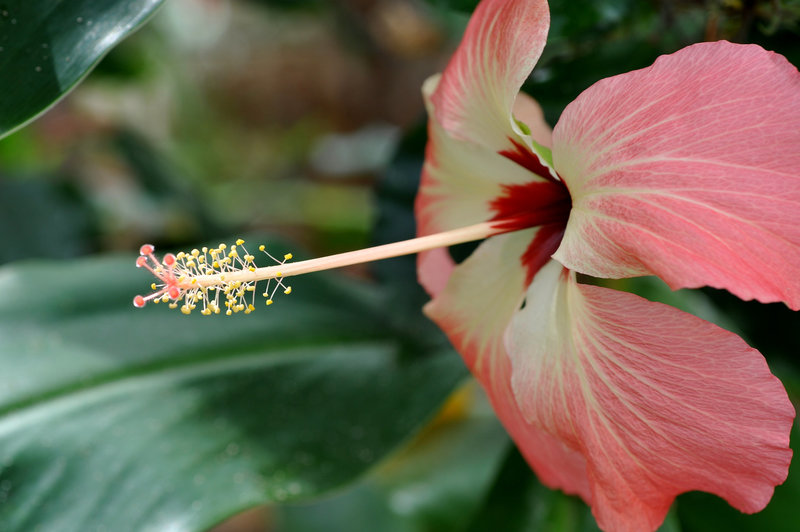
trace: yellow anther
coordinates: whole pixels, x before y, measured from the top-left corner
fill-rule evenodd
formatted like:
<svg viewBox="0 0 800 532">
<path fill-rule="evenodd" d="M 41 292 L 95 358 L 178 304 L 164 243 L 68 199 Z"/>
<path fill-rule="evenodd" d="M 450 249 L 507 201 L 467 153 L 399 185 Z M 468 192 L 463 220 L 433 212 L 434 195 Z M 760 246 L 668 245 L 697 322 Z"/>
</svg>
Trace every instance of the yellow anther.
<svg viewBox="0 0 800 532">
<path fill-rule="evenodd" d="M 275 275 L 275 277 L 281 277 L 282 275 L 282 273 L 280 272 L 276 272 Z"/>
<path fill-rule="evenodd" d="M 196 267 L 196 265 L 195 261 L 191 260 L 190 260 L 186 263 L 186 267 L 188 268 L 192 268 Z"/>
<path fill-rule="evenodd" d="M 226 244 L 222 243 L 220 243 L 219 248 L 220 251 L 225 250 L 227 248 Z"/>
<path fill-rule="evenodd" d="M 185 258 L 186 256 L 186 254 L 182 251 L 176 255 L 176 259 L 179 260 L 181 260 Z"/>
<path fill-rule="evenodd" d="M 267 299 L 266 301 L 266 305 L 268 306 L 273 304 L 273 300 L 271 299 Z"/>
<path fill-rule="evenodd" d="M 293 257 L 294 256 L 290 253 L 288 253 L 284 255 L 284 259 L 287 260 L 291 260 Z"/>
<path fill-rule="evenodd" d="M 201 312 L 202 315 L 207 316 L 211 314 L 213 312 L 208 308 L 204 308 Z"/>
<path fill-rule="evenodd" d="M 219 262 L 215 260 L 214 262 L 213 260 L 212 266 L 214 269 L 218 269 L 220 266 Z"/>
<path fill-rule="evenodd" d="M 158 288 L 156 283 L 152 283 L 151 285 L 151 289 L 155 291 Z"/>
<path fill-rule="evenodd" d="M 291 294 L 292 290 L 292 289 L 291 285 L 284 290 L 284 294 Z"/>
<path fill-rule="evenodd" d="M 255 291 L 255 286 L 253 285 L 248 285 L 246 288 L 246 289 L 248 292 L 252 292 Z"/>
<path fill-rule="evenodd" d="M 200 251 L 199 250 L 195 248 L 196 249 L 192 249 L 191 254 L 193 257 L 197 257 L 200 255 Z"/>
<path fill-rule="evenodd" d="M 185 305 L 181 307 L 181 312 L 186 315 L 189 315 L 191 312 L 191 308 Z"/>
<path fill-rule="evenodd" d="M 264 250 L 265 252 L 265 245 L 261 244 L 263 245 L 260 245 L 258 249 L 263 252 Z"/>
<path fill-rule="evenodd" d="M 208 248 L 205 246 L 204 245 L 201 249 L 204 254 L 208 252 Z"/>
<path fill-rule="evenodd" d="M 224 313 L 228 316 L 232 315 L 232 311 L 229 309 Z"/>
<path fill-rule="evenodd" d="M 173 302 L 168 305 L 168 308 L 173 309 L 177 308 L 178 304 Z"/>
<path fill-rule="evenodd" d="M 236 240 L 236 245 L 238 245 L 240 246 L 246 242 L 241 238 Z"/>
<path fill-rule="evenodd" d="M 197 278 L 192 278 L 191 282 L 189 282 L 193 285 L 197 284 Z"/>
<path fill-rule="evenodd" d="M 255 272 L 256 270 L 257 269 L 253 266 L 251 266 L 247 269 L 251 272 Z"/>
</svg>

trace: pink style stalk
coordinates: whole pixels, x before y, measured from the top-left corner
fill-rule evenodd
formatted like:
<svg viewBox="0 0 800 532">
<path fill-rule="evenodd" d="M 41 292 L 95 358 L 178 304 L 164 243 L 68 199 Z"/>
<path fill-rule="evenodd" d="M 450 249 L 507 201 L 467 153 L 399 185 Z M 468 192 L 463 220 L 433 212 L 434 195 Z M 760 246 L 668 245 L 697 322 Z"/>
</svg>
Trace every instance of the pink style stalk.
<svg viewBox="0 0 800 532">
<path fill-rule="evenodd" d="M 508 233 L 488 237 L 465 262 L 455 265 L 445 248 L 420 253 L 419 279 L 433 298 L 424 310 L 445 332 L 488 393 L 496 412 L 543 483 L 581 497 L 590 505 L 601 529 L 612 531 L 654 530 L 661 524 L 676 495 L 695 489 L 718 494 L 743 513 L 765 508 L 776 486 L 785 480 L 790 462 L 789 435 L 795 412 L 780 382 L 771 374 L 763 357 L 737 336 L 682 311 L 629 294 L 576 282 L 576 272 L 609 279 L 656 274 L 674 288 L 721 287 L 744 299 L 783 303 L 800 309 L 800 73 L 781 56 L 756 46 L 718 42 L 697 44 L 658 59 L 651 67 L 600 81 L 581 94 L 564 112 L 551 133 L 537 104 L 519 91 L 545 46 L 550 17 L 546 0 L 484 0 L 474 13 L 463 40 L 444 73 L 429 80 L 424 87 L 430 118 L 426 163 L 416 208 L 420 236 L 491 221 Z"/>
</svg>

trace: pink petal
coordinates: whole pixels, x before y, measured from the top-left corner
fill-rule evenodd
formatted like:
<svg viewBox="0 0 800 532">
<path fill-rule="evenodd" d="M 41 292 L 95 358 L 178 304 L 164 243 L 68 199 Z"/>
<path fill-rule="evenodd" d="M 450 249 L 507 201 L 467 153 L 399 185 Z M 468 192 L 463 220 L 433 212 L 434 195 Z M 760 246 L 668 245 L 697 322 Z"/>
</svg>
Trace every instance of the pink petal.
<svg viewBox="0 0 800 532">
<path fill-rule="evenodd" d="M 466 260 L 454 268 L 445 287 L 425 308 L 425 312 L 439 323 L 439 317 L 448 323 L 445 332 L 458 335 L 463 344 L 471 346 L 469 350 L 459 350 L 465 358 L 468 366 L 481 366 L 485 360 L 490 360 L 493 356 L 487 346 L 496 342 L 503 334 L 514 313 L 522 303 L 526 286 L 526 272 L 521 266 L 521 259 L 536 233 L 535 228 L 491 237 L 483 242 Z"/>
<path fill-rule="evenodd" d="M 522 257 L 533 240 L 536 229 L 492 237 L 485 242 L 468 258 L 455 268 L 448 283 L 425 308 L 425 312 L 445 331 L 468 365 L 486 390 L 497 414 L 515 441 L 521 444 L 520 449 L 545 484 L 581 496 L 587 500 L 591 499 L 584 458 L 581 454 L 567 447 L 559 440 L 527 423 L 522 416 L 511 388 L 511 365 L 503 340 L 505 331 L 524 298 L 526 271 L 519 266 Z M 421 269 L 420 276 L 426 275 Z"/>
<path fill-rule="evenodd" d="M 484 0 L 473 14 L 462 42 L 443 74 L 429 79 L 423 88 L 430 117 L 429 140 L 420 188 L 415 207 L 419 236 L 493 219 L 492 201 L 504 194 L 504 187 L 542 180 L 549 172 L 533 152 L 533 141 L 547 147 L 551 146 L 551 132 L 537 103 L 529 97 L 517 93 L 538 59 L 544 45 L 549 24 L 549 12 L 546 0 Z M 445 249 L 420 253 L 418 260 L 420 283 L 434 296 L 442 290 L 455 265 Z M 524 132 L 515 120 L 524 122 L 531 134 Z"/>
<path fill-rule="evenodd" d="M 512 108 L 520 88 L 538 60 L 544 46 L 549 25 L 549 12 L 546 0 L 484 0 L 477 7 L 468 25 L 462 42 L 445 70 L 439 87 L 432 97 L 436 120 L 454 137 L 498 151 L 507 148 L 507 138 L 513 138 L 520 131 L 511 118 Z"/>
<path fill-rule="evenodd" d="M 800 141 L 800 74 L 785 58 L 756 46 L 720 42 L 697 44 L 659 59 L 649 68 L 606 79 L 589 88 L 565 110 L 553 134 L 555 167 L 571 191 L 574 207 L 561 247 L 553 257 L 572 270 L 600 277 L 621 277 L 655 273 L 674 288 L 708 285 L 729 290 L 741 298 L 767 302 L 784 301 L 795 309 L 800 308 Z"/>
<path fill-rule="evenodd" d="M 794 411 L 780 382 L 772 376 L 763 357 L 734 334 L 668 306 L 651 302 L 631 294 L 575 283 L 575 276 L 553 260 L 538 273 L 528 292 L 526 306 L 514 316 L 505 341 L 512 364 L 511 379 L 516 405 L 503 404 L 506 408 L 518 408 L 523 419 L 585 458 L 593 511 L 600 527 L 609 530 L 655 530 L 662 522 L 675 496 L 685 491 L 700 490 L 718 494 L 744 513 L 760 511 L 771 498 L 774 486 L 785 481 L 792 453 L 788 446 Z M 517 444 L 533 453 L 537 441 L 517 440 Z"/>
</svg>

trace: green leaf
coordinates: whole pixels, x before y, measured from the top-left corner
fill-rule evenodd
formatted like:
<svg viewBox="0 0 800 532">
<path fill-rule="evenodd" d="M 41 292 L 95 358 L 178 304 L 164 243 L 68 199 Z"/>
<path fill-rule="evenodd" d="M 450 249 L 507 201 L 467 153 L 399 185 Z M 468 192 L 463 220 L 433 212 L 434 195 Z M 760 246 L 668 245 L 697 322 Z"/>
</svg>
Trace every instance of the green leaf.
<svg viewBox="0 0 800 532">
<path fill-rule="evenodd" d="M 94 246 L 94 220 L 85 200 L 78 189 L 71 183 L 64 179 L 38 177 L 0 180 L 0 209 L 6 222 L 0 224 L 0 241 L 3 245 L 0 249 L 0 264 L 26 258 L 71 258 L 88 253 Z"/>
<path fill-rule="evenodd" d="M 507 454 L 493 487 L 483 506 L 477 514 L 467 532 L 478 532 L 486 530 L 501 530 L 505 532 L 541 531 L 556 532 L 600 532 L 589 508 L 580 498 L 566 495 L 561 491 L 549 489 L 539 482 L 517 449 L 513 447 Z M 674 514 L 670 512 L 658 532 L 680 532 L 681 528 Z"/>
<path fill-rule="evenodd" d="M 100 2 L 89 0 L 72 0 L 68 2 L 57 0 L 0 0 L 0 73 L 0 137 L 7 135 L 37 117 L 72 89 L 98 62 L 107 52 L 144 22 L 164 0 L 107 0 Z"/>
<path fill-rule="evenodd" d="M 420 322 L 413 329 L 397 330 L 389 318 L 393 310 L 374 288 L 319 275 L 296 279 L 293 293 L 248 316 L 187 317 L 160 304 L 136 311 L 130 299 L 151 281 L 126 257 L 58 264 L 22 264 L 0 270 L 0 367 L 0 520 L 4 531 L 53 530 L 201 530 L 243 509 L 270 501 L 306 500 L 353 481 L 423 425 L 466 374 L 460 359 Z"/>
<path fill-rule="evenodd" d="M 508 437 L 476 384 L 472 382 L 448 404 L 448 410 L 467 408 L 467 412 L 441 416 L 408 446 L 370 473 L 361 483 L 335 497 L 311 504 L 279 507 L 278 530 L 296 532 L 347 532 L 353 530 L 378 530 L 382 532 L 412 532 L 464 530 L 490 488 L 510 444 Z"/>
<path fill-rule="evenodd" d="M 598 530 L 589 510 L 579 498 L 566 496 L 561 492 L 548 489 L 539 482 L 517 449 L 513 447 L 505 458 L 503 466 L 485 503 L 473 522 L 469 532 L 494 529 L 510 532 L 532 530 L 545 530 L 557 532 L 593 532 Z"/>
</svg>

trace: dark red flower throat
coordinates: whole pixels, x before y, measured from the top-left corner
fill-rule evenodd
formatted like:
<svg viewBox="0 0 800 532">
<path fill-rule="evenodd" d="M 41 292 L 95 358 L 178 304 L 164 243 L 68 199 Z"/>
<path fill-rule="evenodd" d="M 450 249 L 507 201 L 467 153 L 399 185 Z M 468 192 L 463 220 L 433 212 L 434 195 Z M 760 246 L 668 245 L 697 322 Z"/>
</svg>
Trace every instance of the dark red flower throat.
<svg viewBox="0 0 800 532">
<path fill-rule="evenodd" d="M 491 201 L 490 207 L 496 213 L 492 220 L 498 222 L 498 227 L 506 231 L 513 231 L 540 226 L 539 230 L 521 258 L 527 273 L 526 284 L 530 283 L 541 267 L 545 265 L 561 243 L 572 206 L 571 197 L 565 184 L 551 175 L 550 170 L 541 163 L 538 157 L 525 146 L 510 139 L 514 146 L 514 150 L 504 150 L 499 153 L 543 179 L 520 185 L 503 185 L 503 194 Z"/>
</svg>

